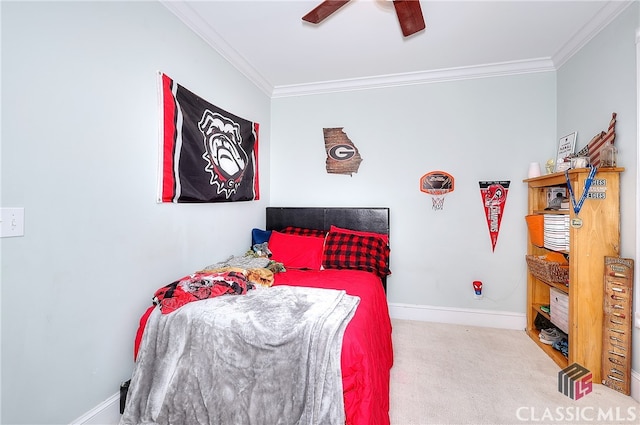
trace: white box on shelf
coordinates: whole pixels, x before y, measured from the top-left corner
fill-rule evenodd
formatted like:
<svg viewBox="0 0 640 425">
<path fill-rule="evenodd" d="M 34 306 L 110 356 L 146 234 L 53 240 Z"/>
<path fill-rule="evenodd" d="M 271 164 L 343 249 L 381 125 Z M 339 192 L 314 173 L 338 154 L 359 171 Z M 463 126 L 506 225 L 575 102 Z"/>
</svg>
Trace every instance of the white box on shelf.
<svg viewBox="0 0 640 425">
<path fill-rule="evenodd" d="M 565 333 L 568 333 L 568 295 L 565 293 L 555 288 L 550 288 L 550 318 L 552 323 Z"/>
</svg>

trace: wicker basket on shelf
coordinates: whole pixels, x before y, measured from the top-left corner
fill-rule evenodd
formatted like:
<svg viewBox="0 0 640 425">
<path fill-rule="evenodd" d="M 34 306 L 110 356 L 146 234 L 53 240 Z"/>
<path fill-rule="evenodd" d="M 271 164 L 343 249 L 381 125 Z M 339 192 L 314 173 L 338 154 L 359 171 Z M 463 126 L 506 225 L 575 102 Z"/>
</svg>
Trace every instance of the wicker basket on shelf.
<svg viewBox="0 0 640 425">
<path fill-rule="evenodd" d="M 562 264 L 552 261 L 548 261 L 545 256 L 526 255 L 526 259 L 529 270 L 535 277 L 546 282 L 559 283 L 567 285 L 569 284 L 569 268 L 568 264 Z"/>
</svg>

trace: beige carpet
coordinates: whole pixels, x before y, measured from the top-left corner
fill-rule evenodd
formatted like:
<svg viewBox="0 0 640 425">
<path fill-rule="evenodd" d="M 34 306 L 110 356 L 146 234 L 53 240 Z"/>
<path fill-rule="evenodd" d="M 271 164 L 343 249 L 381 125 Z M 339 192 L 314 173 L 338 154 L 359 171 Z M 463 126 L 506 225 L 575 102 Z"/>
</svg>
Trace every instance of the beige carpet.
<svg viewBox="0 0 640 425">
<path fill-rule="evenodd" d="M 633 399 L 602 385 L 594 384 L 592 392 L 578 400 L 573 400 L 558 391 L 557 382 L 559 367 L 535 345 L 523 331 L 519 331 L 401 320 L 393 320 L 393 334 L 395 361 L 391 374 L 391 395 L 390 416 L 392 425 L 461 424 L 640 424 L 640 404 Z"/>
</svg>

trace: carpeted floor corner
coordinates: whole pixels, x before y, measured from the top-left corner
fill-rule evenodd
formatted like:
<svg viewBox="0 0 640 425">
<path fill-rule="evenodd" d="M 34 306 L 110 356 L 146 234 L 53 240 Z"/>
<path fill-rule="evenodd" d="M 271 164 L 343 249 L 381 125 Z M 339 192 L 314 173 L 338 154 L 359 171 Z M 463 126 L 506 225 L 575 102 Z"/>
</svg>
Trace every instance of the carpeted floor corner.
<svg viewBox="0 0 640 425">
<path fill-rule="evenodd" d="M 573 400 L 558 391 L 557 384 L 558 366 L 531 341 L 524 331 L 508 330 L 439 323 L 393 320 L 393 335 L 395 362 L 391 372 L 391 385 L 390 416 L 392 425 L 469 424 L 512 424 L 533 423 L 537 425 L 550 424 L 640 424 L 640 404 L 633 399 L 602 385 L 594 384 L 592 392 L 578 400 Z"/>
</svg>

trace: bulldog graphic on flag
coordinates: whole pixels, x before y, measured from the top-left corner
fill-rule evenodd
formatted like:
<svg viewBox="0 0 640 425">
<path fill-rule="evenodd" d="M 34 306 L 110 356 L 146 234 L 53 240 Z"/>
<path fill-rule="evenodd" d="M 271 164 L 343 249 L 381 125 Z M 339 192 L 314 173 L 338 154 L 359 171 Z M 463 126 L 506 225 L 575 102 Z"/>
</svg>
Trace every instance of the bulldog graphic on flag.
<svg viewBox="0 0 640 425">
<path fill-rule="evenodd" d="M 492 245 L 492 251 L 495 251 L 495 247 L 497 242 L 500 226 L 506 202 L 510 181 L 480 181 L 479 184 L 481 192 L 485 214 Z"/>
<path fill-rule="evenodd" d="M 259 199 L 258 173 L 258 136 L 259 124 L 239 117 L 223 110 L 206 101 L 175 82 L 165 74 L 159 73 L 161 121 L 159 202 L 185 203 L 247 201 Z"/>
</svg>

